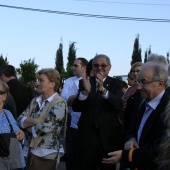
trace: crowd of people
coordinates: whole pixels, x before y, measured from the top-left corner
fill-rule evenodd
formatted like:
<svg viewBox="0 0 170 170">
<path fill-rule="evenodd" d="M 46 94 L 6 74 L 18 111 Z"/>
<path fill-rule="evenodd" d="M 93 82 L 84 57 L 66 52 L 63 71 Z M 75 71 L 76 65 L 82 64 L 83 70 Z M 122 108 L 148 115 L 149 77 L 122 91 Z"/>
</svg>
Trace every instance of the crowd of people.
<svg viewBox="0 0 170 170">
<path fill-rule="evenodd" d="M 46 68 L 39 70 L 36 74 L 37 78 L 37 82 L 29 82 L 27 86 L 22 84 L 16 75 L 15 67 L 11 65 L 4 65 L 0 67 L 0 148 L 0 169 L 5 170 L 56 170 L 61 160 L 66 162 L 66 170 L 170 170 L 170 88 L 168 85 L 169 76 L 168 72 L 169 66 L 167 60 L 164 56 L 156 54 L 150 54 L 146 63 L 138 62 L 134 63 L 127 74 L 127 83 L 118 78 L 109 76 L 109 72 L 112 66 L 110 59 L 107 55 L 99 54 L 89 61 L 82 57 L 76 58 L 73 65 L 73 72 L 74 76 L 66 79 L 63 86 L 60 83 L 60 75 L 58 71 L 52 68 Z M 64 138 L 65 144 L 60 140 Z M 9 152 L 3 150 L 4 146 Z"/>
</svg>

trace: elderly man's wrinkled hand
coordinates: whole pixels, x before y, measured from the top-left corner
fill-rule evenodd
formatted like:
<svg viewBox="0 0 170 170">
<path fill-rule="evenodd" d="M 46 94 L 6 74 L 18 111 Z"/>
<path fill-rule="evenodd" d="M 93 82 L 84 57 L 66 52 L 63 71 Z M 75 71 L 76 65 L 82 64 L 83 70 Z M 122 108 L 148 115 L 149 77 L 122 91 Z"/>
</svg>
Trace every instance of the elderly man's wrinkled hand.
<svg viewBox="0 0 170 170">
<path fill-rule="evenodd" d="M 121 157 L 122 153 L 122 150 L 118 150 L 120 151 L 116 151 L 108 153 L 109 158 L 103 158 L 102 163 L 111 164 L 115 164 L 119 162 L 120 162 Z"/>
</svg>

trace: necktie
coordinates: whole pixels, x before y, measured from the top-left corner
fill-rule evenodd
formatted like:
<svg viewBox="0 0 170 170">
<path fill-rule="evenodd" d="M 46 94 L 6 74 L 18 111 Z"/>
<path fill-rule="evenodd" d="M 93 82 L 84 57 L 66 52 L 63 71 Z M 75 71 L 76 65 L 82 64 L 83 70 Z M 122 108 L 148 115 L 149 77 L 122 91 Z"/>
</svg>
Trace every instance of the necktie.
<svg viewBox="0 0 170 170">
<path fill-rule="evenodd" d="M 137 134 L 138 138 L 138 143 L 141 137 L 142 132 L 145 124 L 153 109 L 152 110 L 152 106 L 151 108 L 150 106 L 147 102 L 145 105 L 145 109 L 144 113 L 143 113 L 141 118 L 139 119 L 141 120 L 140 123 L 138 130 L 138 136 Z"/>
</svg>

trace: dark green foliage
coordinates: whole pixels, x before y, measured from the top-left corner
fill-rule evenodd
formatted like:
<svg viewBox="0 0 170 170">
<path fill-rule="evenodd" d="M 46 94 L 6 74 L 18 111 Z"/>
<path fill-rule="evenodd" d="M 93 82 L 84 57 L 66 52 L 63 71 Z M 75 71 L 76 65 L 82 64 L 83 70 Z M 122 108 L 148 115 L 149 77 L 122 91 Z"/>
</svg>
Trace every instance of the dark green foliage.
<svg viewBox="0 0 170 170">
<path fill-rule="evenodd" d="M 63 44 L 61 43 L 60 42 L 59 47 L 56 53 L 55 66 L 56 64 L 55 69 L 61 74 L 62 73 L 64 69 L 63 56 Z"/>
<path fill-rule="evenodd" d="M 73 42 L 69 44 L 69 50 L 67 60 L 68 58 L 67 69 L 66 67 L 67 73 L 67 77 L 72 77 L 73 76 L 73 72 L 72 67 L 76 58 L 76 55 L 75 42 Z"/>
<path fill-rule="evenodd" d="M 5 65 L 10 63 L 7 61 L 7 57 L 4 58 L 2 54 L 0 56 L 0 66 Z"/>
<path fill-rule="evenodd" d="M 167 52 L 167 60 L 169 64 L 169 52 Z"/>
<path fill-rule="evenodd" d="M 19 70 L 21 74 L 22 75 L 20 79 L 26 86 L 28 82 L 35 82 L 36 80 L 36 72 L 39 66 L 36 64 L 35 63 L 33 58 L 33 60 L 29 59 L 28 61 L 24 60 L 25 61 L 21 62 L 20 67 L 20 71 L 18 68 L 18 72 Z"/>
<path fill-rule="evenodd" d="M 61 79 L 61 80 L 60 84 L 63 85 L 65 78 L 65 72 L 63 58 L 63 44 L 64 43 L 60 42 L 59 47 L 56 53 L 55 66 L 56 64 L 55 69 L 60 73 Z"/>
<path fill-rule="evenodd" d="M 169 57 L 170 53 L 168 51 L 167 54 L 167 60 L 169 64 Z M 168 70 L 169 76 L 170 74 L 170 67 L 169 65 Z"/>
<path fill-rule="evenodd" d="M 134 46 L 132 56 L 131 67 L 134 63 L 138 62 L 142 62 L 141 50 L 139 42 L 139 33 L 136 37 L 134 42 Z"/>
<path fill-rule="evenodd" d="M 151 53 L 151 46 L 149 46 L 149 51 L 148 48 L 145 52 L 144 64 L 146 61 L 147 63 L 148 57 Z"/>
</svg>

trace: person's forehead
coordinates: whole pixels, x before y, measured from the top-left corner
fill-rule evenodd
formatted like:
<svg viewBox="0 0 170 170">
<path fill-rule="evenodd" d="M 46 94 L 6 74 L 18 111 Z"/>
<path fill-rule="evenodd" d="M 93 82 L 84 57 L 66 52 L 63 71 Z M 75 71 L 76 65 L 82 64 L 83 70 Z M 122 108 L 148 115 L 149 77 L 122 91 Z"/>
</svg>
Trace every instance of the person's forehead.
<svg viewBox="0 0 170 170">
<path fill-rule="evenodd" d="M 81 60 L 76 60 L 75 59 L 74 64 L 81 64 Z"/>
<path fill-rule="evenodd" d="M 96 58 L 94 62 L 95 63 L 106 63 L 109 62 L 105 59 L 107 58 L 101 57 L 97 58 Z"/>
<path fill-rule="evenodd" d="M 148 67 L 145 68 L 142 69 L 142 71 L 141 69 L 138 75 L 139 79 L 140 77 L 145 78 L 147 79 L 148 78 L 152 78 L 153 72 L 152 74 L 152 69 Z"/>
<path fill-rule="evenodd" d="M 132 70 L 140 69 L 142 67 L 138 65 L 134 67 L 133 66 Z"/>
</svg>

